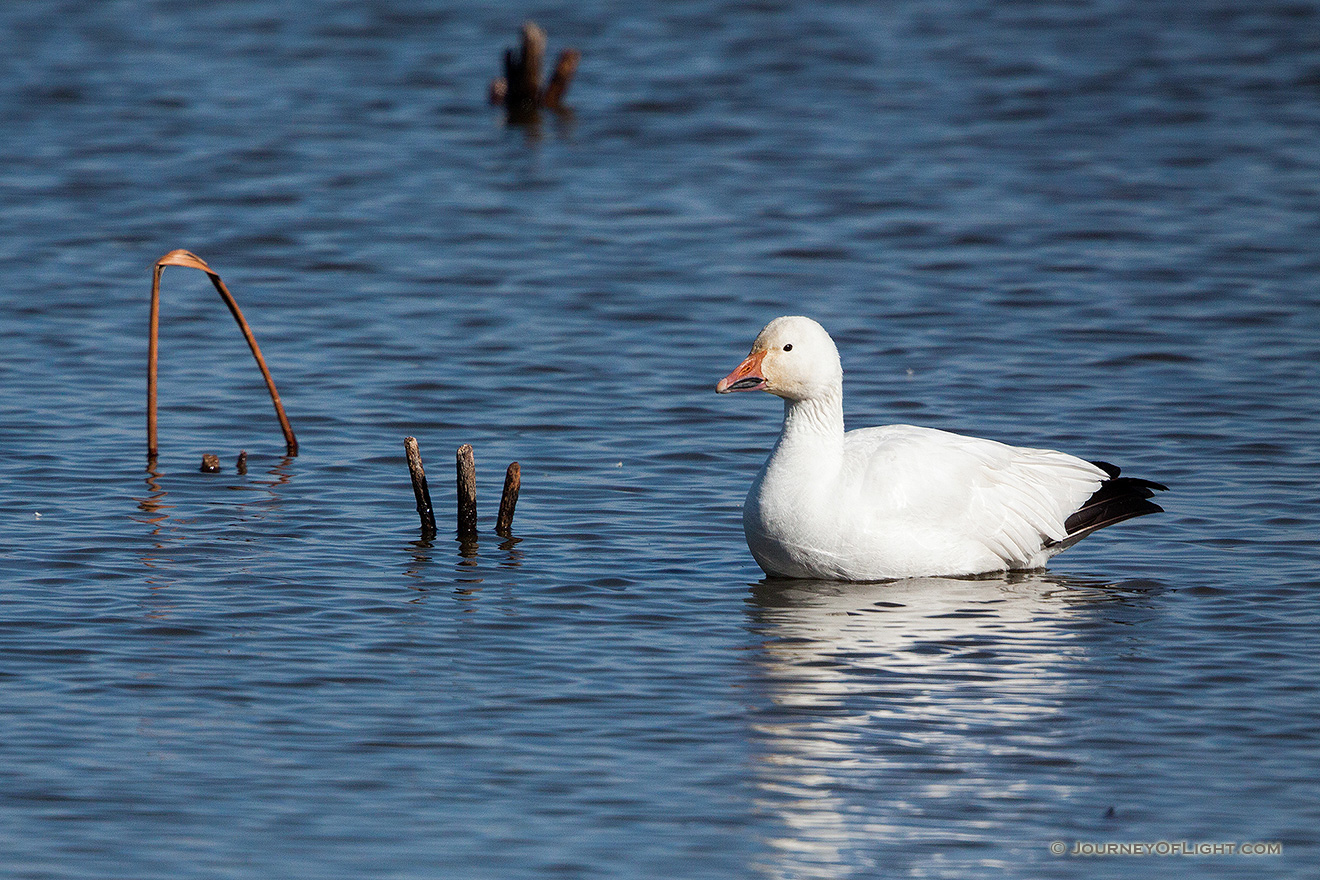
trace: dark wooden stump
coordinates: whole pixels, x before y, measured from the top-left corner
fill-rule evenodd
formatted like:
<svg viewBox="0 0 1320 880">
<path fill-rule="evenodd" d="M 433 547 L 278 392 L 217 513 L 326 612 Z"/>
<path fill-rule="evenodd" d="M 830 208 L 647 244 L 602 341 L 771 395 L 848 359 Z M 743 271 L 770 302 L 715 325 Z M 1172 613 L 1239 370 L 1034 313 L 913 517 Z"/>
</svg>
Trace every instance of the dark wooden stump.
<svg viewBox="0 0 1320 880">
<path fill-rule="evenodd" d="M 507 538 L 511 536 L 511 527 L 520 489 L 520 466 L 518 462 L 513 462 L 508 466 L 501 499 L 497 517 L 496 530 L 497 535 Z"/>
<path fill-rule="evenodd" d="M 417 441 L 414 437 L 406 437 L 404 444 L 420 521 L 423 540 L 428 540 L 436 536 L 436 523 L 431 500 Z"/>
<path fill-rule="evenodd" d="M 489 92 L 491 104 L 505 106 L 508 121 L 513 124 L 531 124 L 537 121 L 539 109 L 543 107 L 558 111 L 565 111 L 564 99 L 581 59 L 581 52 L 572 48 L 562 51 L 557 59 L 549 84 L 543 87 L 542 74 L 547 42 L 546 32 L 534 22 L 528 21 L 523 25 L 521 46 L 518 50 L 506 49 L 503 60 L 504 77 L 492 81 Z"/>
<path fill-rule="evenodd" d="M 468 444 L 464 444 L 458 448 L 456 455 L 457 487 L 457 534 L 463 541 L 478 538 L 476 498 L 475 466 L 473 448 Z"/>
<path fill-rule="evenodd" d="M 523 24 L 521 49 L 517 51 L 510 49 L 505 51 L 504 64 L 506 85 L 505 108 L 511 121 L 524 121 L 534 116 L 540 103 L 541 85 L 541 75 L 546 43 L 546 33 L 532 21 Z"/>
</svg>

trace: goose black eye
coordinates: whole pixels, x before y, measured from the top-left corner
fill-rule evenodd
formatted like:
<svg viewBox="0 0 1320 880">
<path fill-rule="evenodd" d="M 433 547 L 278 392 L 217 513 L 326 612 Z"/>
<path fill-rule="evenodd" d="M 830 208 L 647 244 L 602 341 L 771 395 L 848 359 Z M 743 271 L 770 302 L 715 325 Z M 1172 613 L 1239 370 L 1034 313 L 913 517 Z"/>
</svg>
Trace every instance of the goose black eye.
<svg viewBox="0 0 1320 880">
<path fill-rule="evenodd" d="M 786 352 L 790 352 L 793 348 L 792 344 L 785 344 L 782 350 Z"/>
</svg>

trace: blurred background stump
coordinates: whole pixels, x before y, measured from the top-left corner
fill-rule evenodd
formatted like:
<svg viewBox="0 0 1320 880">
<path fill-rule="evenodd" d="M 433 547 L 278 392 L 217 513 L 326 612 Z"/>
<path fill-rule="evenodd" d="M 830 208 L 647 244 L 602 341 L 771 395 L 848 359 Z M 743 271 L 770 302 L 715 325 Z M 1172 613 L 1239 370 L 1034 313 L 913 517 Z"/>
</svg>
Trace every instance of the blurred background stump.
<svg viewBox="0 0 1320 880">
<path fill-rule="evenodd" d="M 536 122 L 540 108 L 561 111 L 565 109 L 564 100 L 582 54 L 576 49 L 566 49 L 558 56 L 548 85 L 542 86 L 542 72 L 547 42 L 546 34 L 535 22 L 529 21 L 522 26 L 522 45 L 519 50 L 507 49 L 504 54 L 504 77 L 495 79 L 490 85 L 490 100 L 492 104 L 505 106 L 507 121 L 512 124 L 524 124 Z"/>
</svg>

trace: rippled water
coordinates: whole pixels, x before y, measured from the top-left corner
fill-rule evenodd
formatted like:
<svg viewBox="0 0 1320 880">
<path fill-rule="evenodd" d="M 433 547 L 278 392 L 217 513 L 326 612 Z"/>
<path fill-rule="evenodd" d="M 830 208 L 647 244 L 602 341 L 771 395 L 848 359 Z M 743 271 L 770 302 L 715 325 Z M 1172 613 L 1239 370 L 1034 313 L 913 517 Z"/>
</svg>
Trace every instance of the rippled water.
<svg viewBox="0 0 1320 880">
<path fill-rule="evenodd" d="M 1315 861 L 1320 804 L 1320 537 L 1320 287 L 1320 16 L 1311 4 L 742 3 L 695 0 L 651 10 L 603 3 L 509 11 L 501 4 L 17 2 L 0 9 L 0 270 L 5 355 L 1 360 L 0 852 L 12 877 L 857 877 L 1308 876 Z M 844 356 L 850 424 L 913 422 L 1103 458 L 1170 485 L 1165 513 L 1090 538 L 1037 576 L 856 585 L 763 581 L 742 541 L 739 503 L 777 428 L 777 401 L 711 393 L 768 318 L 807 312 L 831 329 Z M 202 275 L 180 268 L 164 273 L 159 468 L 145 471 L 143 380 L 151 263 L 176 246 L 196 251 L 224 276 L 255 328 L 303 448 L 289 459 L 244 343 Z M 524 488 L 512 540 L 420 542 L 401 441 L 417 435 L 448 527 L 453 447 L 475 444 L 485 530 L 507 461 L 522 462 Z M 567 116 L 509 130 L 483 94 L 524 13 L 585 54 Z M 1052 842 L 1278 842 L 1281 855 L 1085 858 L 1050 854 Z M 220 454 L 225 473 L 197 473 L 202 452 Z"/>
</svg>

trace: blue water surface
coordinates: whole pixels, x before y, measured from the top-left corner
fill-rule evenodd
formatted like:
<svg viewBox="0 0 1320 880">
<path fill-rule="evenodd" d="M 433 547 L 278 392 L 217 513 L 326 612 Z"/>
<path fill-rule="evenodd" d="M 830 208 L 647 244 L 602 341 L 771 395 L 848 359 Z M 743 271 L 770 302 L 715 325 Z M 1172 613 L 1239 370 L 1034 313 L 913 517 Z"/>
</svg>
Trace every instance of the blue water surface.
<svg viewBox="0 0 1320 880">
<path fill-rule="evenodd" d="M 394 2 L 28 2 L 0 6 L 0 764 L 0 873 L 17 878 L 386 878 L 1311 877 L 1317 857 L 1320 780 L 1320 9 L 1308 2 L 733 2 L 531 5 Z M 712 393 L 766 320 L 783 313 L 812 314 L 832 332 L 844 357 L 849 425 L 910 422 L 1103 459 L 1170 486 L 1165 513 L 1106 530 L 1028 576 L 861 585 L 763 580 L 741 538 L 740 502 L 777 429 L 777 400 Z M 182 246 L 220 272 L 252 323 L 302 447 L 289 458 L 248 349 L 202 273 L 173 267 L 163 275 L 160 458 L 147 470 L 144 397 L 151 267 Z M 525 16 L 584 55 L 564 113 L 512 128 L 485 94 Z M 453 538 L 452 453 L 461 442 L 476 447 L 482 534 L 475 546 Z M 1270 843 L 1263 855 L 1072 856 L 1077 842 Z M 401 443 L 419 438 L 442 527 L 422 541 Z M 504 465 L 517 459 L 524 479 L 512 540 L 491 531 Z M 222 474 L 197 472 L 206 452 L 221 456 Z"/>
</svg>

